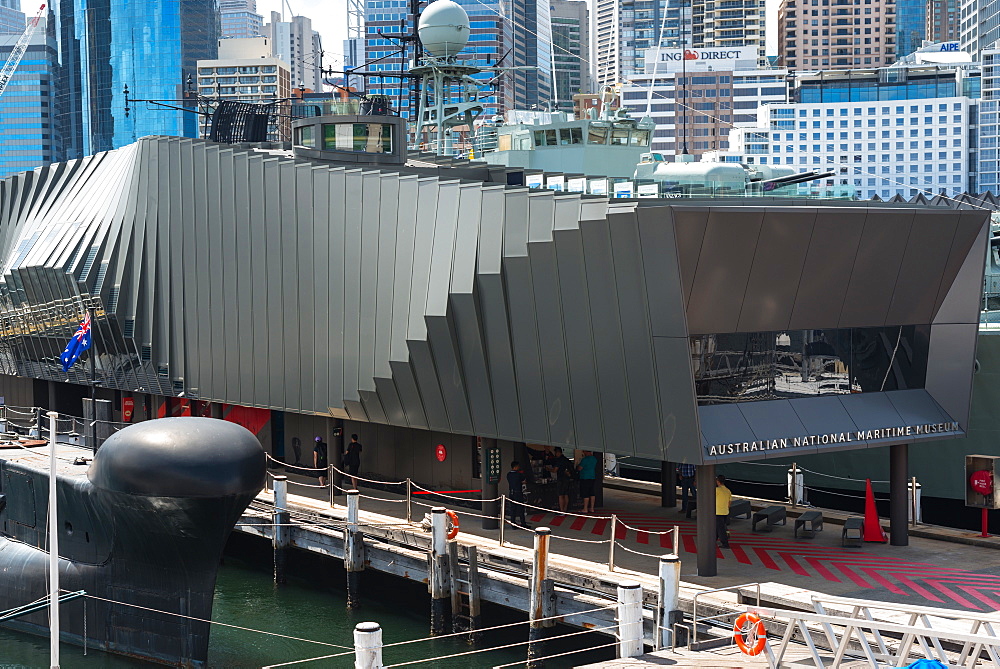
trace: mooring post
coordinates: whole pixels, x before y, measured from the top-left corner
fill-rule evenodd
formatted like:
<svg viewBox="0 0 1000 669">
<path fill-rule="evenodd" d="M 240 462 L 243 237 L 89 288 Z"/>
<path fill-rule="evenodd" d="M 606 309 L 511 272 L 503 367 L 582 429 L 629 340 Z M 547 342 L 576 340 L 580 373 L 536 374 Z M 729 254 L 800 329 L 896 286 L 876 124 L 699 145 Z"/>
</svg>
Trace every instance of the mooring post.
<svg viewBox="0 0 1000 669">
<path fill-rule="evenodd" d="M 290 514 L 288 510 L 287 493 L 287 475 L 277 475 L 273 477 L 274 495 L 274 503 L 272 535 L 274 570 L 274 582 L 280 585 L 287 583 L 286 572 L 287 554 L 290 546 Z"/>
<path fill-rule="evenodd" d="M 615 568 L 615 551 L 617 527 L 617 518 L 616 514 L 612 514 L 611 519 L 611 523 L 608 562 L 608 568 L 609 572 L 613 572 Z"/>
<path fill-rule="evenodd" d="M 449 541 L 447 544 L 449 568 L 449 580 L 451 611 L 453 631 L 460 631 L 460 626 L 459 622 L 462 616 L 460 565 L 457 542 Z"/>
<path fill-rule="evenodd" d="M 657 613 L 657 630 L 654 639 L 658 650 L 668 647 L 672 641 L 674 625 L 678 622 L 682 621 L 683 615 L 679 607 L 679 588 L 681 568 L 681 562 L 677 554 L 669 554 L 659 557 L 659 587 Z"/>
<path fill-rule="evenodd" d="M 544 656 L 544 646 L 545 628 L 553 625 L 555 621 L 551 619 L 552 614 L 552 587 L 547 575 L 551 530 L 546 527 L 535 528 L 534 541 L 534 550 L 529 607 L 529 640 L 527 658 L 527 665 L 530 669 L 543 666 L 543 662 L 538 659 Z"/>
<path fill-rule="evenodd" d="M 501 496 L 500 503 L 499 522 L 499 543 L 500 547 L 504 547 L 505 543 L 505 529 L 507 521 L 506 510 L 506 496 Z"/>
<path fill-rule="evenodd" d="M 478 558 L 477 547 L 474 545 L 469 545 L 468 550 L 469 594 L 470 641 L 476 641 L 479 635 L 475 631 L 481 628 L 481 588 L 480 577 L 478 571 Z"/>
<path fill-rule="evenodd" d="M 328 494 L 329 504 L 331 508 L 335 507 L 336 497 L 338 493 L 338 484 L 341 482 L 334 477 L 338 476 L 332 464 L 328 466 L 326 475 L 328 490 Z"/>
<path fill-rule="evenodd" d="M 356 625 L 354 632 L 355 655 L 356 659 L 355 669 L 382 669 L 382 631 L 380 625 L 374 622 L 363 622 Z"/>
<path fill-rule="evenodd" d="M 359 530 L 359 505 L 360 495 L 358 490 L 349 490 L 347 494 L 347 524 L 344 531 L 344 558 L 347 575 L 347 608 L 352 609 L 360 606 L 360 585 L 361 573 L 364 569 L 364 550 L 363 537 Z"/>
<path fill-rule="evenodd" d="M 636 582 L 619 583 L 618 590 L 619 658 L 637 657 L 642 654 L 643 648 L 642 601 L 642 586 Z"/>
<path fill-rule="evenodd" d="M 430 559 L 430 571 L 429 586 L 431 597 L 431 635 L 435 635 L 447 633 L 448 624 L 449 584 L 449 569 L 447 551 L 447 526 L 446 509 L 442 507 L 434 507 L 431 511 L 431 523 L 432 537 Z"/>
</svg>

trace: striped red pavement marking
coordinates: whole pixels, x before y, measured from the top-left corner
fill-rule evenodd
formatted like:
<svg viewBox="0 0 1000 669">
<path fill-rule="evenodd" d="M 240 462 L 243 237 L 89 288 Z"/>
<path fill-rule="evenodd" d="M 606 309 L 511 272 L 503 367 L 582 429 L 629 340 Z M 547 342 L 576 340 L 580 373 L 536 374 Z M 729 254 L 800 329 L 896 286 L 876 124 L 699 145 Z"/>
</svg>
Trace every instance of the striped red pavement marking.
<svg viewBox="0 0 1000 669">
<path fill-rule="evenodd" d="M 786 570 L 803 577 L 818 578 L 837 583 L 850 583 L 867 590 L 882 588 L 894 594 L 918 597 L 933 603 L 952 605 L 975 610 L 1000 610 L 1000 577 L 941 565 L 909 561 L 887 556 L 868 555 L 863 550 L 824 546 L 774 535 L 730 531 L 730 550 L 716 549 L 719 559 L 728 559 L 730 554 L 740 564 L 761 566 L 776 571 Z M 676 525 L 680 531 L 679 549 L 688 553 L 696 553 L 696 525 L 694 521 L 669 519 L 627 511 L 604 510 L 601 514 L 591 517 L 576 517 L 570 522 L 557 514 L 539 513 L 532 516 L 531 521 L 537 523 L 547 520 L 549 525 L 600 536 L 607 536 L 611 512 L 618 516 L 616 538 L 672 550 L 672 538 L 670 531 Z"/>
</svg>

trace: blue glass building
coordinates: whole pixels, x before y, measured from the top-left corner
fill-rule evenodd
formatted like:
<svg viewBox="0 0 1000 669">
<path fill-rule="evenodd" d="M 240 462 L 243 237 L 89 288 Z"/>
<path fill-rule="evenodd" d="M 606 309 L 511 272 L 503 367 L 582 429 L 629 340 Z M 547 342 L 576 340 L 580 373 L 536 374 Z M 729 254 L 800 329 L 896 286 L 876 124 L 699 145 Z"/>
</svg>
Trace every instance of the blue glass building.
<svg viewBox="0 0 1000 669">
<path fill-rule="evenodd" d="M 215 0 L 56 0 L 60 65 L 59 92 L 61 122 L 66 130 L 68 145 L 84 155 L 120 147 L 148 135 L 198 136 L 198 120 L 195 114 L 142 103 L 132 103 L 131 115 L 126 119 L 124 89 L 127 84 L 131 98 L 168 101 L 182 107 L 187 76 L 196 77 L 196 60 L 216 58 L 219 33 L 219 9 Z"/>
<path fill-rule="evenodd" d="M 927 35 L 926 23 L 927 19 L 927 0 L 896 0 L 896 58 L 901 58 L 914 52 L 921 47 L 923 41 Z"/>
<path fill-rule="evenodd" d="M 26 17 L 20 10 L 20 4 L 19 0 L 0 0 L 0 35 L 19 34 L 25 30 L 26 22 Z"/>
</svg>

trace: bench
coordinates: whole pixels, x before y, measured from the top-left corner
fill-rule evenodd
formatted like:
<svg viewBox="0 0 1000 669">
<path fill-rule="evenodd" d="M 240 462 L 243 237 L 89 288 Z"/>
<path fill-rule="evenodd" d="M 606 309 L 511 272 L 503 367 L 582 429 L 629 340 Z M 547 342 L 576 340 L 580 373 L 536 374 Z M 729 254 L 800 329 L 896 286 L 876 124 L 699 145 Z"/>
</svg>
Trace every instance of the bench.
<svg viewBox="0 0 1000 669">
<path fill-rule="evenodd" d="M 784 506 L 774 505 L 753 513 L 752 520 L 752 531 L 757 532 L 757 525 L 761 520 L 765 520 L 766 522 L 764 531 L 770 532 L 773 526 L 778 524 L 779 522 L 783 525 L 787 524 L 786 515 L 786 510 Z"/>
<path fill-rule="evenodd" d="M 815 536 L 816 532 L 823 530 L 823 517 L 820 511 L 813 510 L 802 513 L 795 521 L 794 526 L 794 537 L 798 538 L 798 531 L 802 528 L 805 538 L 811 538 Z"/>
<path fill-rule="evenodd" d="M 745 519 L 750 519 L 752 515 L 752 508 L 749 500 L 734 500 L 730 503 L 729 512 L 729 518 L 736 518 L 745 515 Z"/>
<path fill-rule="evenodd" d="M 849 545 L 860 548 L 863 544 L 864 519 L 860 517 L 850 517 L 845 521 L 842 533 L 842 546 L 849 546 L 848 541 L 853 542 Z"/>
</svg>

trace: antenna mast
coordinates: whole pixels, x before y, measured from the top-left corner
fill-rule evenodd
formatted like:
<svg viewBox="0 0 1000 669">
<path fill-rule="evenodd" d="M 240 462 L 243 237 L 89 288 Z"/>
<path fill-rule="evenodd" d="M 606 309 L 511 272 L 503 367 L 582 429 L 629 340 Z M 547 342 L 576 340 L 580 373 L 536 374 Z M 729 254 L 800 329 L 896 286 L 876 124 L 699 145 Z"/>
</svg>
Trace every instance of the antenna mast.
<svg viewBox="0 0 1000 669">
<path fill-rule="evenodd" d="M 45 3 L 39 8 L 38 12 L 32 20 L 28 22 L 26 29 L 15 45 L 0 73 L 0 96 L 2 96 L 7 87 L 9 82 L 20 63 L 28 47 L 30 39 L 35 32 L 46 7 Z"/>
</svg>

